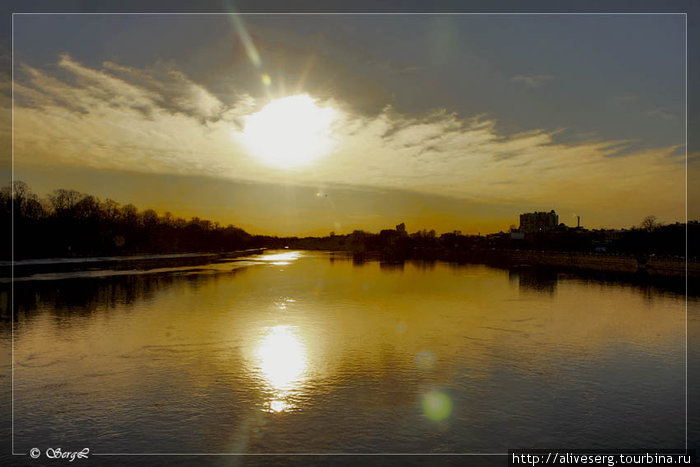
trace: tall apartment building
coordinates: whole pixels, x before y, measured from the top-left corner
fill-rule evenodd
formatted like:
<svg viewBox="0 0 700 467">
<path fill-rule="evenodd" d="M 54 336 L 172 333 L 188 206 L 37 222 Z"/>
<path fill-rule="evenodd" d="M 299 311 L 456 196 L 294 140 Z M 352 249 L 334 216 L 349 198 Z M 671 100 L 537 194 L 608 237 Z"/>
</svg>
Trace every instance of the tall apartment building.
<svg viewBox="0 0 700 467">
<path fill-rule="evenodd" d="M 558 216 L 554 210 L 549 211 L 551 212 L 542 212 L 524 213 L 520 215 L 520 232 L 525 233 L 532 233 L 550 230 L 554 229 L 559 225 Z"/>
</svg>

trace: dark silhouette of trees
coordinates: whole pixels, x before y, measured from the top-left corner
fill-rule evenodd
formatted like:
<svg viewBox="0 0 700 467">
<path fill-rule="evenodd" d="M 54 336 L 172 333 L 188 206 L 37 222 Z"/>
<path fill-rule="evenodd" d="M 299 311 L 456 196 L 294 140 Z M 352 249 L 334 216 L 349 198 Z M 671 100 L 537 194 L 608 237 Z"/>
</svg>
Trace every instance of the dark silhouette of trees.
<svg viewBox="0 0 700 467">
<path fill-rule="evenodd" d="M 173 217 L 170 213 L 160 216 L 152 208 L 141 212 L 132 203 L 123 206 L 111 199 L 102 201 L 96 197 L 73 190 L 57 189 L 45 199 L 40 199 L 32 193 L 26 183 L 19 181 L 0 190 L 0 220 L 8 227 L 14 217 L 14 255 L 16 259 L 46 257 L 103 256 L 151 253 L 178 253 L 226 251 L 247 248 L 254 244 L 253 237 L 241 229 L 231 225 L 224 227 L 210 221 L 193 218 L 189 221 Z M 2 259 L 11 258 L 11 228 L 1 230 Z"/>
</svg>

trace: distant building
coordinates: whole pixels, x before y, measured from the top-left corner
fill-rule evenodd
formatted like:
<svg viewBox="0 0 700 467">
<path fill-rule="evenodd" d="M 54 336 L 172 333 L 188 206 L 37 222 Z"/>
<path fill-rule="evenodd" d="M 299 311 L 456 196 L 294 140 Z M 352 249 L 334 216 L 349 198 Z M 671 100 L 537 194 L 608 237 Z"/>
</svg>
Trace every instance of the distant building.
<svg viewBox="0 0 700 467">
<path fill-rule="evenodd" d="M 407 234 L 405 224 L 403 222 L 397 225 L 396 226 L 396 232 L 400 233 L 398 234 L 402 236 L 408 235 Z"/>
<path fill-rule="evenodd" d="M 554 210 L 549 211 L 551 212 L 541 212 L 525 213 L 520 215 L 520 226 L 519 231 L 525 234 L 553 230 L 559 225 L 558 216 Z"/>
</svg>

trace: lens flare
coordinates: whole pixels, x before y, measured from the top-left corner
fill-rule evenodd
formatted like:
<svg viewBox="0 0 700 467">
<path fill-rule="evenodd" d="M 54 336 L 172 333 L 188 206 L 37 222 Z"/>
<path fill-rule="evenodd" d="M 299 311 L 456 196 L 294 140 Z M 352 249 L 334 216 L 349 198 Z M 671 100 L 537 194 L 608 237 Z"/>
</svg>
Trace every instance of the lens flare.
<svg viewBox="0 0 700 467">
<path fill-rule="evenodd" d="M 421 403 L 423 414 L 429 419 L 435 421 L 442 421 L 446 419 L 451 415 L 452 409 L 452 400 L 445 392 L 437 390 L 434 390 L 422 395 Z"/>
<path fill-rule="evenodd" d="M 416 364 L 419 369 L 424 370 L 428 370 L 432 369 L 435 365 L 436 359 L 434 354 L 429 351 L 425 350 L 418 353 L 416 357 Z"/>
</svg>

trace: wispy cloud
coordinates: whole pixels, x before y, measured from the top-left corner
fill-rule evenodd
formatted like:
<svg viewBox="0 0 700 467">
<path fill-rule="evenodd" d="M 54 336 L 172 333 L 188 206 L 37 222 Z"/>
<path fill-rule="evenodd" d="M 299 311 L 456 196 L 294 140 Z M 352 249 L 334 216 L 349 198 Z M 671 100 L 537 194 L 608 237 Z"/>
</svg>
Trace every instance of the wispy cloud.
<svg viewBox="0 0 700 467">
<path fill-rule="evenodd" d="M 203 123 L 231 117 L 230 110 L 203 86 L 193 82 L 177 69 L 160 64 L 148 70 L 140 70 L 106 61 L 101 69 L 95 69 L 84 66 L 67 55 L 62 55 L 58 63 L 59 70 L 67 72 L 68 79 L 63 81 L 40 70 L 26 65 L 20 67 L 25 79 L 19 77 L 16 83 L 18 93 L 34 106 L 58 105 L 82 113 L 90 113 L 95 106 L 106 105 L 111 108 L 137 112 L 151 120 L 160 111 L 194 118 Z"/>
<path fill-rule="evenodd" d="M 554 142 L 555 131 L 543 130 L 503 135 L 496 120 L 482 117 L 461 118 L 443 108 L 420 116 L 402 114 L 390 106 L 372 115 L 357 113 L 346 102 L 329 100 L 322 104 L 335 106 L 338 117 L 333 130 L 334 150 L 314 166 L 291 173 L 265 168 L 238 143 L 243 119 L 263 104 L 247 93 L 232 93 L 227 103 L 173 67 L 160 64 L 144 71 L 109 62 L 96 69 L 86 66 L 65 55 L 58 61 L 62 79 L 27 65 L 15 85 L 15 162 L 21 164 L 61 164 L 147 172 L 204 175 L 265 182 L 295 182 L 313 184 L 345 184 L 402 189 L 493 202 L 517 202 L 545 206 L 555 202 L 577 210 L 593 209 L 615 215 L 624 204 L 626 216 L 639 217 L 653 211 L 681 216 L 684 208 L 684 167 L 674 147 L 642 150 L 618 156 L 625 141 L 595 141 L 567 144 Z M 543 79 L 524 77 L 518 80 L 528 86 Z"/>
<path fill-rule="evenodd" d="M 679 118 L 674 108 L 670 107 L 660 107 L 647 112 L 647 116 L 659 118 L 665 120 L 674 120 Z"/>
<path fill-rule="evenodd" d="M 532 88 L 541 86 L 553 79 L 553 75 L 539 74 L 529 75 L 523 74 L 519 74 L 511 77 L 511 81 L 517 83 L 524 85 Z"/>
</svg>

